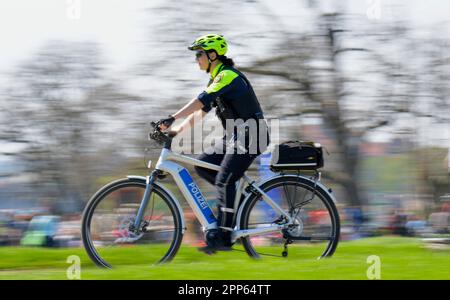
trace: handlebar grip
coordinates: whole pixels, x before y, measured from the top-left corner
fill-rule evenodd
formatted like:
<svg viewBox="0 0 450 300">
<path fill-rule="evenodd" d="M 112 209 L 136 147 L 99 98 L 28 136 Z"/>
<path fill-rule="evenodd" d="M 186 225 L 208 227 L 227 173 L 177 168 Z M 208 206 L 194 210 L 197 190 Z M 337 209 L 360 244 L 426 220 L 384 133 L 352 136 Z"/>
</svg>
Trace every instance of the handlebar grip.
<svg viewBox="0 0 450 300">
<path fill-rule="evenodd" d="M 163 143 L 170 142 L 172 138 L 176 136 L 177 133 L 174 131 L 162 132 L 159 126 L 162 123 L 158 121 L 159 122 L 150 122 L 150 124 L 153 128 L 153 132 L 152 130 L 148 135 L 149 140 L 154 140 L 159 143 Z"/>
</svg>

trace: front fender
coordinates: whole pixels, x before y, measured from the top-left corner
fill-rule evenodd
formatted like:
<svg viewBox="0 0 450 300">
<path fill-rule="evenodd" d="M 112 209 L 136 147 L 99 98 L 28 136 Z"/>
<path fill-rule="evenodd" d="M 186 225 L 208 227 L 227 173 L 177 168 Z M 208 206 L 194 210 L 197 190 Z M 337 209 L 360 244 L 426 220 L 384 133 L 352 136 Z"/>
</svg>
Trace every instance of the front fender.
<svg viewBox="0 0 450 300">
<path fill-rule="evenodd" d="M 157 182 L 152 183 L 170 196 L 174 202 L 178 211 L 179 211 L 181 217 L 182 229 L 182 234 L 184 234 L 186 230 L 186 224 L 185 222 L 183 210 L 178 200 L 169 189 L 168 189 L 163 185 Z M 139 180 L 145 183 L 147 182 L 147 178 L 143 176 L 134 175 L 130 175 L 126 178 L 132 179 Z"/>
</svg>

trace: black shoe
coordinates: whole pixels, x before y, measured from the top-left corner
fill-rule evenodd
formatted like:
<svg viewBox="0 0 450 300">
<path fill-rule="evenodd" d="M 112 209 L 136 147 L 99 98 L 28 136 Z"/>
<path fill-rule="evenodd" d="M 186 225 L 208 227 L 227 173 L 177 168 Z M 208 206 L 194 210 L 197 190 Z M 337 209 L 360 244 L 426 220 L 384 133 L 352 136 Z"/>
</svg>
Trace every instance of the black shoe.
<svg viewBox="0 0 450 300">
<path fill-rule="evenodd" d="M 218 251 L 232 251 L 231 234 L 226 233 L 213 229 L 214 230 L 209 230 L 206 234 L 206 246 L 198 248 L 198 251 L 203 252 L 209 255 L 214 254 Z"/>
<path fill-rule="evenodd" d="M 230 246 L 212 246 L 208 245 L 206 246 L 197 248 L 197 250 L 204 253 L 208 255 L 212 255 L 217 253 L 219 251 L 232 251 L 232 247 Z"/>
</svg>

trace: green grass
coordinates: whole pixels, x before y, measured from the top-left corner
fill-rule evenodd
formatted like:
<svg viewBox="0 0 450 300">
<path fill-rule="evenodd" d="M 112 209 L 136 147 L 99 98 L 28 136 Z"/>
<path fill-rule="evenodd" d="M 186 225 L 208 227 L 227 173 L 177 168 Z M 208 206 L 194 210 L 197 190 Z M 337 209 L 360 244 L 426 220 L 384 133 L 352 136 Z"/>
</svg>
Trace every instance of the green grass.
<svg viewBox="0 0 450 300">
<path fill-rule="evenodd" d="M 269 279 L 367 279 L 366 273 L 369 266 L 366 259 L 373 254 L 379 256 L 381 261 L 381 279 L 450 279 L 450 250 L 431 250 L 426 248 L 420 240 L 408 238 L 388 237 L 364 239 L 348 242 L 341 242 L 336 253 L 331 259 L 317 260 L 310 257 L 295 257 L 291 256 L 286 259 L 271 257 L 264 257 L 260 260 L 251 259 L 244 252 L 223 252 L 209 257 L 199 252 L 194 248 L 183 245 L 174 260 L 168 264 L 158 265 L 149 265 L 147 261 L 139 259 L 141 256 L 124 253 L 118 253 L 116 260 L 126 263 L 111 270 L 99 269 L 90 261 L 83 249 L 12 248 L 8 247 L 0 248 L 0 279 L 67 279 L 66 271 L 70 264 L 66 262 L 68 255 L 78 255 L 81 260 L 81 279 L 88 279 Z"/>
</svg>

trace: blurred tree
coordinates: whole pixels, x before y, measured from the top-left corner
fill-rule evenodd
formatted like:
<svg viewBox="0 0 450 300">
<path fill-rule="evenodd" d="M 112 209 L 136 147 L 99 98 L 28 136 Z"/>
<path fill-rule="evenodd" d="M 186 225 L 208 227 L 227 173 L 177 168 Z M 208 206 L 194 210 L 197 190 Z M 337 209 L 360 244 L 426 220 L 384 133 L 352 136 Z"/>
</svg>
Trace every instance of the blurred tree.
<svg viewBox="0 0 450 300">
<path fill-rule="evenodd" d="M 434 202 L 430 204 L 430 212 L 436 208 L 441 206 L 440 197 L 446 194 L 450 193 L 450 174 L 448 170 L 448 163 L 446 159 L 448 155 L 448 149 L 444 148 L 430 147 L 423 147 L 414 151 L 416 162 L 419 166 L 419 175 L 423 180 L 426 186 L 426 191 L 431 195 Z"/>
<path fill-rule="evenodd" d="M 25 166 L 25 171 L 16 167 L 16 172 L 2 173 L 5 177 L 18 179 L 32 188 L 34 195 L 24 195 L 16 188 L 14 198 L 28 198 L 43 199 L 59 210 L 80 210 L 87 199 L 98 186 L 99 177 L 118 171 L 129 163 L 123 158 L 133 155 L 144 156 L 145 138 L 147 115 L 151 110 L 144 106 L 143 99 L 125 91 L 122 85 L 124 77 L 116 77 L 107 72 L 107 65 L 102 59 L 101 53 L 97 44 L 88 42 L 51 41 L 36 52 L 31 58 L 20 65 L 12 75 L 12 83 L 5 93 L 4 100 L 0 102 L 0 143 L 14 145 L 14 150 L 0 149 L 0 155 L 11 155 L 17 163 Z M 154 104 L 146 102 L 150 107 Z"/>
<path fill-rule="evenodd" d="M 323 175 L 344 186 L 348 197 L 348 204 L 355 206 L 365 205 L 364 194 L 361 188 L 358 170 L 361 160 L 360 145 L 374 132 L 384 127 L 392 132 L 403 130 L 409 134 L 414 134 L 417 119 L 426 118 L 445 124 L 449 123 L 448 77 L 449 63 L 448 56 L 442 47 L 437 47 L 442 41 L 441 38 L 430 44 L 412 35 L 404 21 L 389 20 L 374 27 L 366 21 L 344 13 L 322 13 L 317 11 L 314 30 L 306 33 L 293 33 L 287 29 L 280 37 L 281 42 L 274 52 L 278 54 L 267 59 L 259 60 L 247 67 L 241 69 L 249 73 L 283 79 L 274 90 L 274 100 L 267 99 L 271 111 L 282 111 L 287 102 L 296 102 L 296 107 L 287 114 L 278 114 L 278 118 L 314 115 L 321 115 L 325 128 L 334 132 L 333 146 L 337 147 L 337 160 L 341 163 L 336 173 L 326 169 Z M 431 71 L 433 79 L 421 69 L 416 69 L 423 65 L 423 61 L 431 63 L 425 70 Z M 421 82 L 435 93 L 426 95 L 425 89 L 419 90 Z M 279 25 L 275 14 L 267 21 Z M 432 55 L 426 54 L 426 48 L 431 48 Z M 425 104 L 428 110 L 422 109 Z"/>
<path fill-rule="evenodd" d="M 88 161 L 84 160 L 83 154 L 93 143 L 88 133 L 95 123 L 90 114 L 95 106 L 104 105 L 90 95 L 102 84 L 102 65 L 98 45 L 91 43 L 75 43 L 52 41 L 39 50 L 32 58 L 24 63 L 18 68 L 13 77 L 13 84 L 7 92 L 7 99 L 4 113 L 8 124 L 4 124 L 0 139 L 12 143 L 21 143 L 25 145 L 21 150 L 13 154 L 22 161 L 26 161 L 27 168 L 25 172 L 31 178 L 36 198 L 42 197 L 50 199 L 55 208 L 79 209 L 81 190 L 87 186 L 90 178 L 86 169 Z"/>
<path fill-rule="evenodd" d="M 414 30 L 400 16 L 406 15 L 399 5 L 397 14 L 382 12 L 378 20 L 369 20 L 366 16 L 347 13 L 346 1 L 331 2 L 315 0 L 289 2 L 281 10 L 265 1 L 250 1 L 212 2 L 207 9 L 224 12 L 205 22 L 203 17 L 206 9 L 202 3 L 191 1 L 184 7 L 168 3 L 154 5 L 147 11 L 152 13 L 150 18 L 148 48 L 161 50 L 156 56 L 152 51 L 139 67 L 139 75 L 151 78 L 156 74 L 158 78 L 178 83 L 169 90 L 171 98 L 170 109 L 175 109 L 188 100 L 179 97 L 191 91 L 201 77 L 196 73 L 188 79 L 185 75 L 191 65 L 179 63 L 192 57 L 179 45 L 186 45 L 192 39 L 211 30 L 222 33 L 232 42 L 233 53 L 239 54 L 236 60 L 239 68 L 250 76 L 267 116 L 295 121 L 285 125 L 290 127 L 301 126 L 300 118 L 311 116 L 322 118 L 324 130 L 332 132 L 332 143 L 326 146 L 334 153 L 323 175 L 345 188 L 349 205 L 360 206 L 366 204 L 365 193 L 361 189 L 360 169 L 362 157 L 360 146 L 375 133 L 386 132 L 418 139 L 417 126 L 423 118 L 448 125 L 448 88 L 449 60 L 443 36 L 434 35 L 434 40 L 430 42 L 416 35 Z M 229 15 L 227 8 L 237 4 L 241 9 Z M 323 4 L 331 7 L 331 13 L 324 13 Z M 300 139 L 299 127 L 292 131 Z M 160 94 L 161 86 L 155 86 Z"/>
</svg>

